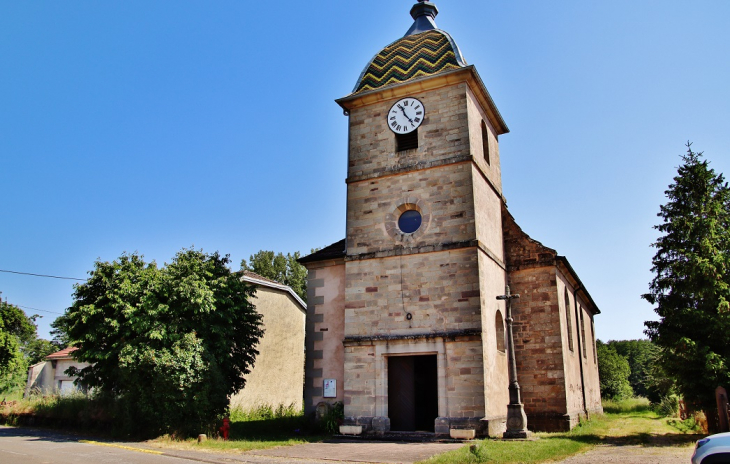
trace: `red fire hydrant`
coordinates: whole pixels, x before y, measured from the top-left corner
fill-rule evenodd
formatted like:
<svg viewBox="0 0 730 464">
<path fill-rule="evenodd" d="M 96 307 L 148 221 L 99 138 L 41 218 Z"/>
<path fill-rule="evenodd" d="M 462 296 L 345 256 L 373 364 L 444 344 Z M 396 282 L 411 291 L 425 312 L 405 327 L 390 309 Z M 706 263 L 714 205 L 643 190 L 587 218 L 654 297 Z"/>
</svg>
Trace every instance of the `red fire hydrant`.
<svg viewBox="0 0 730 464">
<path fill-rule="evenodd" d="M 223 435 L 224 440 L 227 441 L 229 436 L 230 427 L 230 423 L 229 418 L 228 419 L 227 417 L 223 419 L 223 426 L 219 429 Z"/>
</svg>

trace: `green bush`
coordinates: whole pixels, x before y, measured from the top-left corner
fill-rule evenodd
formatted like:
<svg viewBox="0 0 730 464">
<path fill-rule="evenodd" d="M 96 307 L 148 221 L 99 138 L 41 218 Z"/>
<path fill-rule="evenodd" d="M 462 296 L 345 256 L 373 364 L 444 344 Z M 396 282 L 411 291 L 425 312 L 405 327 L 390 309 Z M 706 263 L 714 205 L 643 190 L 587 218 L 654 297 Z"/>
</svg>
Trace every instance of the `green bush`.
<svg viewBox="0 0 730 464">
<path fill-rule="evenodd" d="M 322 418 L 321 423 L 324 430 L 328 433 L 334 434 L 339 432 L 339 427 L 342 423 L 344 418 L 344 406 L 342 402 L 335 402 L 327 413 Z"/>
<path fill-rule="evenodd" d="M 679 396 L 672 394 L 663 397 L 660 402 L 654 405 L 654 408 L 657 413 L 663 416 L 670 417 L 677 417 L 679 410 Z"/>
<path fill-rule="evenodd" d="M 279 405 L 275 407 L 268 405 L 261 405 L 248 410 L 237 408 L 232 409 L 229 416 L 231 423 L 231 436 L 235 439 L 253 439 L 261 437 L 289 437 L 293 434 L 305 434 L 309 432 L 305 418 L 302 410 L 297 408 L 293 405 Z"/>
</svg>

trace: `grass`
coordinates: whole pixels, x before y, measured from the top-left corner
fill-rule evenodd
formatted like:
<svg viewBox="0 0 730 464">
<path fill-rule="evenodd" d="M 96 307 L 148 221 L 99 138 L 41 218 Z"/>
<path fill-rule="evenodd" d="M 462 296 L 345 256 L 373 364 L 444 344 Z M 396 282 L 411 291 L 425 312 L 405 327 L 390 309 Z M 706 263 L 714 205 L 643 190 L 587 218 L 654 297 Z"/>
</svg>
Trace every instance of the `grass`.
<svg viewBox="0 0 730 464">
<path fill-rule="evenodd" d="M 655 446 L 688 446 L 698 439 L 693 429 L 686 427 L 683 431 L 671 423 L 677 420 L 661 416 L 653 411 L 646 399 L 632 399 L 620 402 L 610 401 L 604 402 L 604 414 L 582 423 L 569 432 L 561 433 L 537 433 L 538 440 L 528 441 L 509 441 L 494 439 L 480 440 L 469 446 L 428 459 L 423 464 L 489 463 L 494 464 L 523 463 L 536 463 L 564 459 L 575 454 L 587 451 L 600 444 Z"/>
<path fill-rule="evenodd" d="M 302 411 L 290 406 L 286 407 L 281 405 L 275 408 L 268 405 L 264 405 L 251 410 L 233 409 L 230 414 L 231 428 L 228 442 L 217 438 L 209 439 L 198 444 L 197 439 L 178 440 L 167 436 L 148 441 L 148 444 L 157 447 L 184 450 L 201 450 L 241 452 L 258 449 L 266 449 L 281 446 L 288 446 L 320 441 L 330 436 L 311 428 L 305 418 Z"/>
</svg>

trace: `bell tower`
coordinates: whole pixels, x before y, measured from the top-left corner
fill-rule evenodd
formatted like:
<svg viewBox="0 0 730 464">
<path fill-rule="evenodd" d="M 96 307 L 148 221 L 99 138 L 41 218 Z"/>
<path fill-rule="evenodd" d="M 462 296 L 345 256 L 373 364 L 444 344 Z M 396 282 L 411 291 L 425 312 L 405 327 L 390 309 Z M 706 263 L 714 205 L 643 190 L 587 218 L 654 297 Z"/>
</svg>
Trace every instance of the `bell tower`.
<svg viewBox="0 0 730 464">
<path fill-rule="evenodd" d="M 507 280 L 502 233 L 502 192 L 498 138 L 509 131 L 474 66 L 467 64 L 453 38 L 435 25 L 439 10 L 433 2 L 420 0 L 410 11 L 414 21 L 404 36 L 382 49 L 365 67 L 352 93 L 337 101 L 349 119 L 346 239 L 344 259 L 343 368 L 343 399 L 346 421 L 376 432 L 425 430 L 448 434 L 451 428 L 475 428 L 480 435 L 500 435 L 506 419 L 508 373 L 504 339 L 504 304 L 495 300 L 503 291 Z"/>
</svg>

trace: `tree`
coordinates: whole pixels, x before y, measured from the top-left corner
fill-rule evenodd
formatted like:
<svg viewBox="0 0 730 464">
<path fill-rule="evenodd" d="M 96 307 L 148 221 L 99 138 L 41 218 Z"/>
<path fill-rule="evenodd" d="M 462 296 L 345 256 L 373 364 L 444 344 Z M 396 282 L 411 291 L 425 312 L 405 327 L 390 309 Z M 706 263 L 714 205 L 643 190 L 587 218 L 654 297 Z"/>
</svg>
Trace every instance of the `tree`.
<svg viewBox="0 0 730 464">
<path fill-rule="evenodd" d="M 11 390 L 17 386 L 18 381 L 25 369 L 26 364 L 21 351 L 18 337 L 8 330 L 0 313 L 0 392 L 5 392 Z"/>
<path fill-rule="evenodd" d="M 49 334 L 53 337 L 51 341 L 52 345 L 59 351 L 68 347 L 70 342 L 68 334 L 66 330 L 68 323 L 68 312 L 62 315 L 57 317 L 50 325 L 52 329 Z"/>
<path fill-rule="evenodd" d="M 296 252 L 292 254 L 283 255 L 281 252 L 277 254 L 272 251 L 261 250 L 255 254 L 250 256 L 249 263 L 244 259 L 241 263 L 241 268 L 255 273 L 272 280 L 282 283 L 291 287 L 305 303 L 307 300 L 307 269 L 297 261 L 300 257 L 300 253 Z"/>
<path fill-rule="evenodd" d="M 37 363 L 56 349 L 47 347 L 48 341 L 37 338 L 37 329 L 35 322 L 37 315 L 27 316 L 22 309 L 9 303 L 0 301 L 0 392 L 6 392 L 23 386 L 26 379 L 26 372 L 29 365 Z"/>
<path fill-rule="evenodd" d="M 121 402 L 127 427 L 146 437 L 167 432 L 183 436 L 207 430 L 228 409 L 228 397 L 245 386 L 244 374 L 249 373 L 258 353 L 255 348 L 262 333 L 261 320 L 249 300 L 255 290 L 228 268 L 229 257 L 183 249 L 164 267 L 145 262 L 139 254 L 124 254 L 113 262 L 97 261 L 86 282 L 75 286 L 74 302 L 58 325 L 77 349 L 75 359 L 93 364 L 81 370 L 69 369 L 68 374 L 79 375 L 79 383 L 103 397 L 112 398 Z"/>
<path fill-rule="evenodd" d="M 680 394 L 690 403 L 701 409 L 710 410 L 715 406 L 714 391 L 718 385 L 730 386 L 730 346 L 727 342 L 730 324 L 730 190 L 722 174 L 716 174 L 702 154 L 693 152 L 690 142 L 673 182 L 665 193 L 669 201 L 662 206 L 658 215 L 663 222 L 654 227 L 662 234 L 653 245 L 657 251 L 652 261 L 654 277 L 644 298 L 654 306 L 660 321 L 645 321 L 645 332 L 660 349 L 660 360 L 666 372 L 672 375 Z"/>
<path fill-rule="evenodd" d="M 632 397 L 633 391 L 629 382 L 629 378 L 631 371 L 627 359 L 616 352 L 613 348 L 597 339 L 596 344 L 601 396 L 607 399 L 622 399 Z"/>
<path fill-rule="evenodd" d="M 655 403 L 660 401 L 662 396 L 667 394 L 666 388 L 661 383 L 662 373 L 655 368 L 659 354 L 659 348 L 649 340 L 622 340 L 620 341 L 608 341 L 607 346 L 623 357 L 628 361 L 630 369 L 630 374 L 628 380 L 635 395 L 645 397 Z"/>
</svg>

